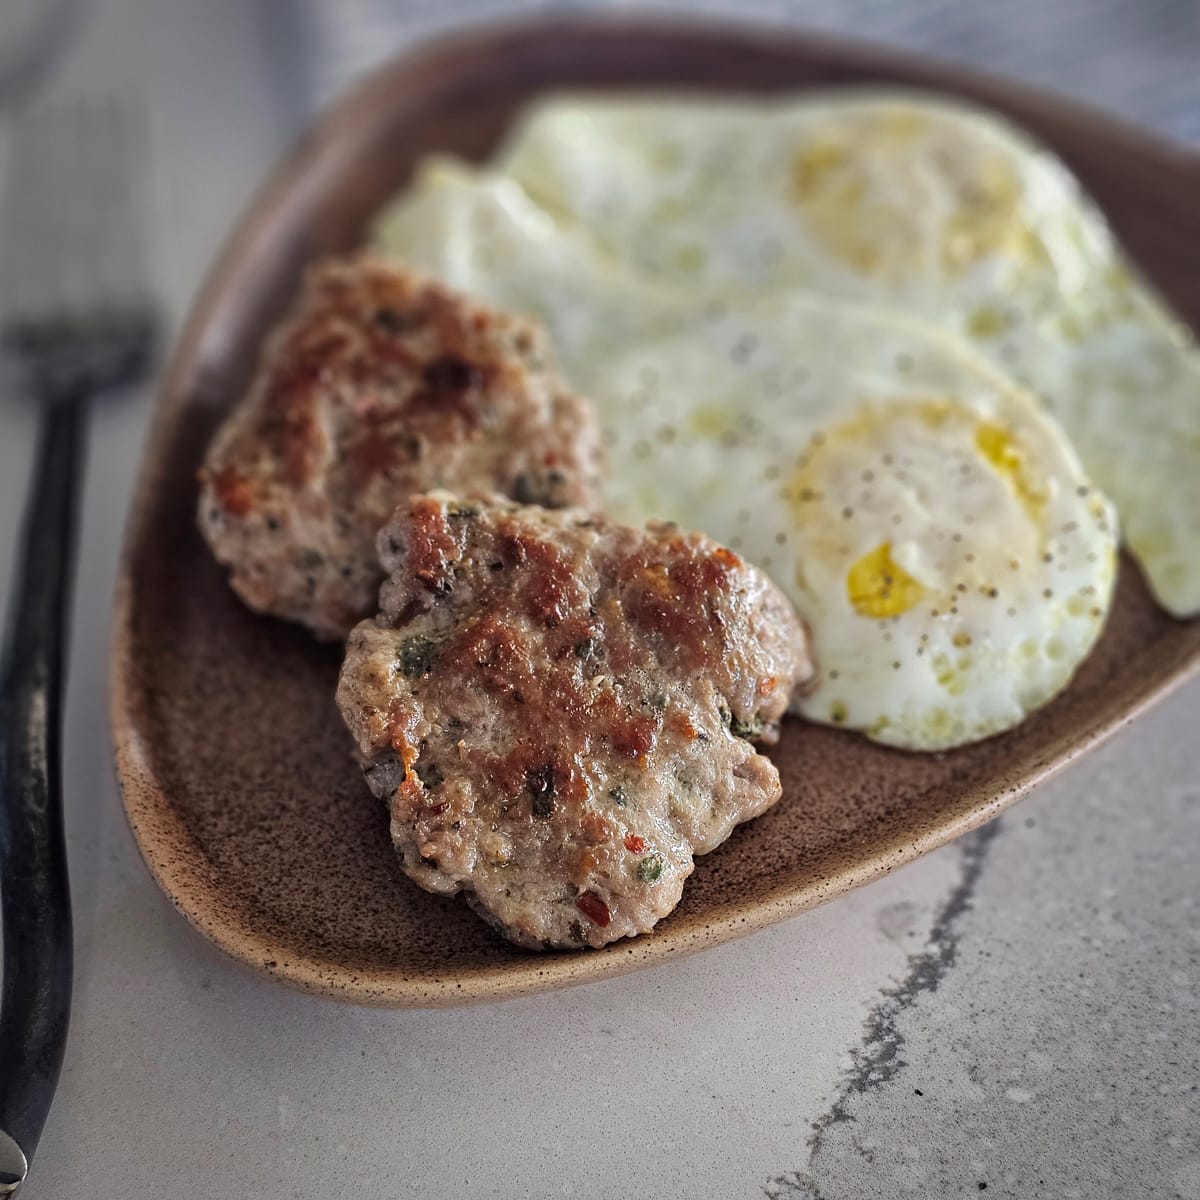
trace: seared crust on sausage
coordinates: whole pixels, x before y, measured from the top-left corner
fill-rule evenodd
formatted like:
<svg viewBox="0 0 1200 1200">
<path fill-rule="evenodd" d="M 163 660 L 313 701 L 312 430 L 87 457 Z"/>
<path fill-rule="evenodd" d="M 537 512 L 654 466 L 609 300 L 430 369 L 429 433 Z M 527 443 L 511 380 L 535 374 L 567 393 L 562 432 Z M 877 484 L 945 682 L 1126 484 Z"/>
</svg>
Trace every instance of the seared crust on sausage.
<svg viewBox="0 0 1200 1200">
<path fill-rule="evenodd" d="M 597 946 L 648 930 L 677 904 L 695 855 L 715 849 L 738 823 L 760 814 L 780 797 L 779 773 L 752 743 L 773 741 L 794 687 L 813 675 L 805 629 L 789 603 L 765 575 L 707 537 L 656 522 L 639 531 L 578 508 L 555 511 L 512 504 L 498 497 L 464 499 L 437 493 L 413 498 L 380 533 L 379 548 L 387 572 L 378 618 L 359 624 L 350 636 L 338 691 L 339 708 L 358 745 L 368 784 L 390 807 L 392 836 L 407 874 L 431 892 L 468 892 L 476 909 L 515 942 L 533 948 Z"/>
<path fill-rule="evenodd" d="M 553 366 L 544 334 L 525 320 L 493 311 L 387 260 L 367 255 L 322 263 L 310 270 L 295 309 L 271 339 L 250 392 L 218 431 L 201 474 L 200 527 L 238 594 L 252 609 L 302 622 L 322 639 L 343 639 L 355 622 L 374 612 L 382 573 L 375 555 L 375 536 L 398 504 L 414 493 L 440 487 L 496 491 L 524 501 L 552 505 L 590 503 L 599 465 L 599 438 L 588 405 L 568 391 Z"/>
</svg>

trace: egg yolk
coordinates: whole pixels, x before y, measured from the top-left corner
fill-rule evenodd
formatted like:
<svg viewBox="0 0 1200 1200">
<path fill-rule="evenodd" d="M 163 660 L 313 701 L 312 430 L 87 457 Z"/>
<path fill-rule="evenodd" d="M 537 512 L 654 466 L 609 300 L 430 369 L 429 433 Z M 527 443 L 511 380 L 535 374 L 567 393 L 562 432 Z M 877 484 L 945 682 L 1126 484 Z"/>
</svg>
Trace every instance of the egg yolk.
<svg viewBox="0 0 1200 1200">
<path fill-rule="evenodd" d="M 788 544 L 808 568 L 796 570 L 799 588 L 839 589 L 854 616 L 880 623 L 920 612 L 928 622 L 947 622 L 956 650 L 965 650 L 983 626 L 966 627 L 964 612 L 981 604 L 1005 614 L 1012 605 L 1000 601 L 1020 590 L 1045 551 L 1050 484 L 1037 473 L 1039 465 L 1020 428 L 991 420 L 946 396 L 878 403 L 867 402 L 848 420 L 812 434 L 786 487 L 794 523 Z"/>
<path fill-rule="evenodd" d="M 851 604 L 860 615 L 875 619 L 880 619 L 900 615 L 915 606 L 925 596 L 925 588 L 893 559 L 891 542 L 885 542 L 854 562 L 847 573 L 847 591 Z"/>
<path fill-rule="evenodd" d="M 1036 516 L 1046 500 L 1045 492 L 1032 481 L 1015 439 L 1008 431 L 995 424 L 985 422 L 978 426 L 975 436 L 975 444 L 982 457 L 1001 475 L 1008 481 L 1031 516 Z"/>
<path fill-rule="evenodd" d="M 853 114 L 839 126 L 835 123 L 797 149 L 791 158 L 788 187 L 790 199 L 819 239 L 839 258 L 864 274 L 897 278 L 934 260 L 947 275 L 959 275 L 981 261 L 998 254 L 1018 263 L 1045 261 L 1046 253 L 1040 235 L 1024 212 L 1025 182 L 1007 159 L 953 135 L 958 132 L 903 110 Z"/>
</svg>

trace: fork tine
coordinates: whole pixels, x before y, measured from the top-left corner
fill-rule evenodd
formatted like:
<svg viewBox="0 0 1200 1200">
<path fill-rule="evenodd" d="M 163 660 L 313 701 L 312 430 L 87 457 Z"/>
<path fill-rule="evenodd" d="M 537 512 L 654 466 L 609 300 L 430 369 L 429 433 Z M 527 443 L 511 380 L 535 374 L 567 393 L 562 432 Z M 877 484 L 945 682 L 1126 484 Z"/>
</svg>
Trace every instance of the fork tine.
<svg viewBox="0 0 1200 1200">
<path fill-rule="evenodd" d="M 5 324 L 84 318 L 96 312 L 132 308 L 148 301 L 143 235 L 145 132 L 140 109 L 115 98 L 98 103 L 70 103 L 31 112 L 15 131 L 9 164 L 4 211 L 4 236 L 0 244 L 0 313 Z"/>
</svg>

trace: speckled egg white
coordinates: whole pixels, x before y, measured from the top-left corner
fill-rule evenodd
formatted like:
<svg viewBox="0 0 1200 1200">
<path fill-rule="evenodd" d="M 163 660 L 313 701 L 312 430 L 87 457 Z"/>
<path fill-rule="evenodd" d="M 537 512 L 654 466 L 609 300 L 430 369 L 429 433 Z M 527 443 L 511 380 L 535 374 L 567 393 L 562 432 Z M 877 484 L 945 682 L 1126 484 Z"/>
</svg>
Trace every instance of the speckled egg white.
<svg viewBox="0 0 1200 1200">
<path fill-rule="evenodd" d="M 1115 572 L 1115 518 L 1107 501 L 1092 488 L 1062 432 L 1029 396 L 959 343 L 933 329 L 865 306 L 790 289 L 751 297 L 687 296 L 631 275 L 530 200 L 512 181 L 443 165 L 431 169 L 380 225 L 379 236 L 392 252 L 485 299 L 532 314 L 549 325 L 570 381 L 593 398 L 606 432 L 613 468 L 607 499 L 613 514 L 632 522 L 662 516 L 708 532 L 770 572 L 810 622 L 823 682 L 798 702 L 802 713 L 910 749 L 944 749 L 1009 728 L 1062 688 L 1095 642 L 1109 607 Z"/>
<path fill-rule="evenodd" d="M 749 289 L 795 287 L 856 298 L 926 318 L 972 342 L 1007 373 L 1031 388 L 1061 421 L 1093 479 L 1116 501 L 1125 537 L 1163 607 L 1183 617 L 1200 611 L 1200 348 L 1128 265 L 1101 214 L 1060 160 L 1005 121 L 939 96 L 838 90 L 776 100 L 674 96 L 560 96 L 536 105 L 501 152 L 500 163 L 543 206 L 647 277 L 686 288 Z"/>
</svg>

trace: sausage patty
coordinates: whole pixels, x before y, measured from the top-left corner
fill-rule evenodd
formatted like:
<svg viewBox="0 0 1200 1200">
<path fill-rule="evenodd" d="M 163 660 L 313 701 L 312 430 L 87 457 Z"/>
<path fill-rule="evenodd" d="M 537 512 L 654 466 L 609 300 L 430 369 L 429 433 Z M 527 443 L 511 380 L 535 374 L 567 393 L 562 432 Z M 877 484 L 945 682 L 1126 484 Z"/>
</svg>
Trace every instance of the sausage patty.
<svg viewBox="0 0 1200 1200">
<path fill-rule="evenodd" d="M 322 263 L 309 272 L 296 307 L 271 340 L 249 393 L 218 432 L 201 473 L 200 526 L 218 561 L 229 567 L 232 586 L 252 609 L 303 622 L 322 639 L 343 639 L 355 622 L 374 612 L 381 574 L 373 546 L 380 527 L 408 495 L 438 487 L 497 491 L 523 501 L 554 506 L 589 502 L 599 463 L 599 436 L 587 404 L 567 390 L 552 364 L 544 334 L 524 320 L 496 312 L 382 259 L 367 255 Z"/>
<path fill-rule="evenodd" d="M 535 948 L 597 946 L 648 930 L 676 906 L 695 854 L 711 851 L 741 822 L 761 814 L 781 795 L 778 771 L 751 743 L 773 741 L 793 688 L 813 675 L 805 629 L 786 598 L 765 575 L 708 538 L 657 522 L 640 531 L 577 508 L 558 511 L 516 505 L 499 498 L 462 500 L 442 492 L 413 498 L 380 533 L 379 550 L 387 571 L 378 618 L 358 625 L 350 636 L 338 691 L 339 708 L 358 744 L 368 784 L 390 807 L 392 836 L 405 870 L 419 885 L 441 894 L 466 890 L 475 908 L 516 943 Z"/>
</svg>

